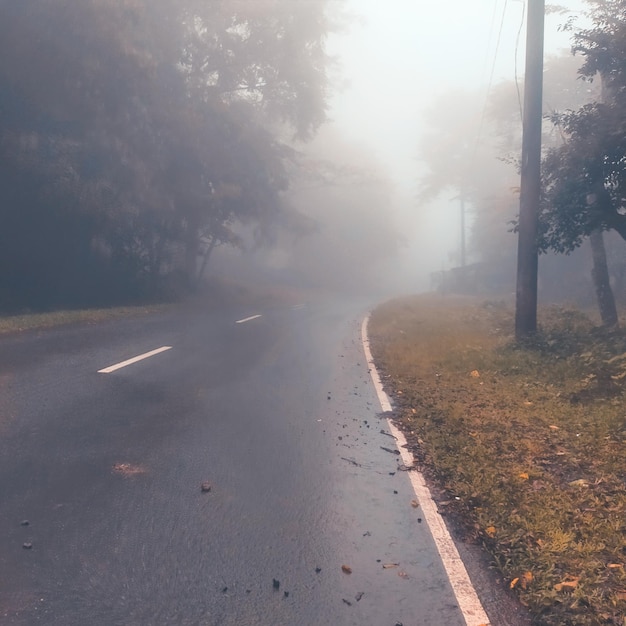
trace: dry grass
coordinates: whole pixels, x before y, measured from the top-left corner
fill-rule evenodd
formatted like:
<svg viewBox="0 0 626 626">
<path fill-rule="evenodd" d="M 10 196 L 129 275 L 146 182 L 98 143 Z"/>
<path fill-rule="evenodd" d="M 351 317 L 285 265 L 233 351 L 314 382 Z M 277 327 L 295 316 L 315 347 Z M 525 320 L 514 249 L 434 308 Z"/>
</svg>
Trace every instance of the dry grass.
<svg viewBox="0 0 626 626">
<path fill-rule="evenodd" d="M 513 593 L 528 607 L 537 624 L 566 625 L 626 624 L 626 414 L 624 410 L 623 383 L 626 378 L 626 333 L 619 331 L 607 332 L 597 328 L 580 313 L 558 309 L 542 313 L 541 331 L 529 345 L 515 345 L 512 338 L 512 311 L 502 303 L 487 303 L 465 298 L 418 296 L 387 303 L 372 315 L 371 331 L 374 353 L 396 404 L 398 417 L 419 463 L 441 491 L 440 507 L 471 540 L 482 542 Z"/>
<path fill-rule="evenodd" d="M 153 305 L 149 306 L 132 306 L 97 309 L 58 311 L 43 313 L 30 313 L 0 317 L 0 334 L 18 332 L 36 329 L 44 329 L 77 323 L 97 323 L 113 319 L 136 316 L 140 316 L 164 310 L 170 305 Z"/>
</svg>

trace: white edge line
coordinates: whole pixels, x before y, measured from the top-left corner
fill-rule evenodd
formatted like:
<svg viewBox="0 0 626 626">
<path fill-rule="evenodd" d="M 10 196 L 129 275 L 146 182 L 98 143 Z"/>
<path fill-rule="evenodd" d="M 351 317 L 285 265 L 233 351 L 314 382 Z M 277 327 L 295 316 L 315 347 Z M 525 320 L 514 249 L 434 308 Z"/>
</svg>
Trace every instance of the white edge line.
<svg viewBox="0 0 626 626">
<path fill-rule="evenodd" d="M 258 315 L 254 315 L 243 319 L 238 320 L 234 323 L 238 324 L 241 324 L 261 317 L 261 315 L 259 313 Z"/>
<path fill-rule="evenodd" d="M 464 564 L 443 520 L 421 473 L 416 470 L 408 473 L 414 491 L 444 566 L 460 609 L 468 626 L 483 626 L 489 624 L 489 619 L 472 584 Z M 391 402 L 383 387 L 380 376 L 373 359 L 367 330 L 370 316 L 368 314 L 363 321 L 361 331 L 363 347 L 371 376 L 382 410 L 387 413 L 392 410 Z M 387 421 L 392 435 L 396 438 L 397 444 L 403 463 L 408 467 L 414 466 L 414 458 L 406 447 L 407 443 L 405 436 L 392 422 L 388 416 Z"/>
<path fill-rule="evenodd" d="M 139 361 L 143 360 L 160 353 L 169 350 L 173 348 L 170 346 L 164 346 L 157 349 L 153 350 L 116 364 L 110 366 L 100 370 L 96 373 L 110 373 Z"/>
</svg>

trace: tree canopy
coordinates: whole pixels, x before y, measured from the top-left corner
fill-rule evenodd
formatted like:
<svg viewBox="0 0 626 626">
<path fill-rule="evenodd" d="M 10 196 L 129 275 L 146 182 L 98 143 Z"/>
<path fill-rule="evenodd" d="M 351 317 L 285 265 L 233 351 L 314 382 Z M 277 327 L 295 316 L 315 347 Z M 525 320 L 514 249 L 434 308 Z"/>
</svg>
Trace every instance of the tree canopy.
<svg viewBox="0 0 626 626">
<path fill-rule="evenodd" d="M 216 0 L 119 0 L 58 0 L 18 3 L 0 0 L 0 237 L 0 306 L 27 306 L 72 300 L 76 293 L 88 299 L 135 293 L 176 272 L 193 281 L 199 258 L 221 243 L 237 244 L 233 224 L 250 220 L 269 227 L 285 206 L 280 197 L 290 182 L 286 165 L 292 155 L 282 139 L 291 135 L 308 139 L 325 119 L 331 60 L 325 50 L 325 39 L 334 26 L 335 5 L 328 0 Z"/>
<path fill-rule="evenodd" d="M 543 207 L 540 221 L 542 230 L 540 243 L 543 249 L 551 249 L 561 252 L 568 252 L 579 246 L 586 237 L 596 230 L 614 230 L 626 240 L 626 58 L 626 2 L 622 0 L 590 0 L 592 26 L 575 34 L 573 51 L 584 58 L 580 71 L 581 78 L 602 83 L 602 95 L 597 100 L 575 109 L 554 115 L 551 119 L 561 131 L 564 140 L 561 144 L 548 150 L 543 163 L 544 190 Z"/>
</svg>

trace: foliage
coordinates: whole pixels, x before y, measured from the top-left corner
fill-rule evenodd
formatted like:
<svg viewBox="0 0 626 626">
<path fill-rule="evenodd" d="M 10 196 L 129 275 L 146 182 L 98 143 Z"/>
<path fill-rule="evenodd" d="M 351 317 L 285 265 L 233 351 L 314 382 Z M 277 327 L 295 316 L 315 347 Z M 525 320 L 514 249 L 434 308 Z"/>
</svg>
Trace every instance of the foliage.
<svg viewBox="0 0 626 626">
<path fill-rule="evenodd" d="M 544 250 L 549 248 L 561 252 L 568 252 L 579 246 L 586 236 L 595 230 L 614 230 L 626 240 L 626 217 L 624 213 L 624 190 L 626 183 L 626 128 L 624 124 L 626 109 L 626 48 L 624 44 L 626 33 L 626 3 L 622 0 L 590 0 L 592 27 L 575 34 L 573 51 L 585 58 L 579 74 L 589 81 L 600 79 L 603 85 L 603 95 L 600 100 L 589 103 L 574 110 L 554 115 L 551 119 L 561 131 L 566 141 L 548 151 L 543 164 L 545 194 L 541 216 L 541 232 L 540 245 Z"/>
<path fill-rule="evenodd" d="M 626 426 L 623 413 L 626 336 L 623 331 L 597 328 L 581 313 L 562 308 L 540 311 L 541 332 L 527 344 L 512 344 L 513 314 L 505 303 L 446 297 L 420 296 L 386 303 L 373 314 L 371 328 L 374 355 L 388 377 L 388 390 L 393 395 L 397 417 L 406 433 L 418 465 L 439 488 L 438 507 L 470 539 L 483 544 L 505 584 L 529 609 L 536 624 L 591 626 L 622 623 L 626 608 L 626 488 L 623 480 L 626 475 Z"/>
<path fill-rule="evenodd" d="M 427 202 L 445 191 L 461 195 L 472 213 L 471 251 L 475 259 L 494 268 L 506 268 L 505 277 L 511 285 L 515 260 L 515 242 L 511 233 L 511 225 L 519 209 L 519 156 L 521 152 L 522 130 L 520 88 L 514 81 L 503 81 L 493 86 L 487 95 L 478 89 L 472 92 L 450 92 L 441 97 L 429 111 L 429 131 L 423 136 L 419 151 L 426 170 L 421 178 L 420 202 Z M 547 115 L 585 105 L 597 90 L 596 86 L 579 79 L 580 59 L 569 54 L 562 54 L 546 58 L 544 77 L 544 108 Z M 547 120 L 543 128 L 543 145 L 561 145 L 562 131 Z"/>
<path fill-rule="evenodd" d="M 324 47 L 325 37 L 333 26 L 329 0 L 260 0 L 254 3 L 231 0 L 210 1 L 80 0 L 14 3 L 0 0 L 0 218 L 0 302 L 6 307 L 71 301 L 73 293 L 91 299 L 102 293 L 124 296 L 154 287 L 163 276 L 181 273 L 192 281 L 199 253 L 220 243 L 238 244 L 233 225 L 250 220 L 269 228 L 284 207 L 280 197 L 289 184 L 284 162 L 290 156 L 281 139 L 287 127 L 301 137 L 309 137 L 324 119 L 330 62 Z"/>
</svg>

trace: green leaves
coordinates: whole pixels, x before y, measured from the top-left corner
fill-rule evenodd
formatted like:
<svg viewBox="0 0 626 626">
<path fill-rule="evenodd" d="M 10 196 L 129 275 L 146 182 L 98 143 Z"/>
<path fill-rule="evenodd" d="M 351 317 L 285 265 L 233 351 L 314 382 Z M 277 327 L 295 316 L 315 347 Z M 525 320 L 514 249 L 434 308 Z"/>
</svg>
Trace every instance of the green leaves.
<svg viewBox="0 0 626 626">
<path fill-rule="evenodd" d="M 234 224 L 253 221 L 267 233 L 285 206 L 280 195 L 290 186 L 281 139 L 286 127 L 302 138 L 311 136 L 325 117 L 329 60 L 323 44 L 331 27 L 331 0 L 217 0 L 119 0 L 57 0 L 16 3 L 0 0 L 0 199 L 0 294 L 12 289 L 12 272 L 22 267 L 24 285 L 50 284 L 51 291 L 63 281 L 73 293 L 104 279 L 115 288 L 125 281 L 133 292 L 139 285 L 182 270 L 193 279 L 202 242 L 238 244 Z M 40 226 L 41 237 L 32 234 Z"/>
</svg>

